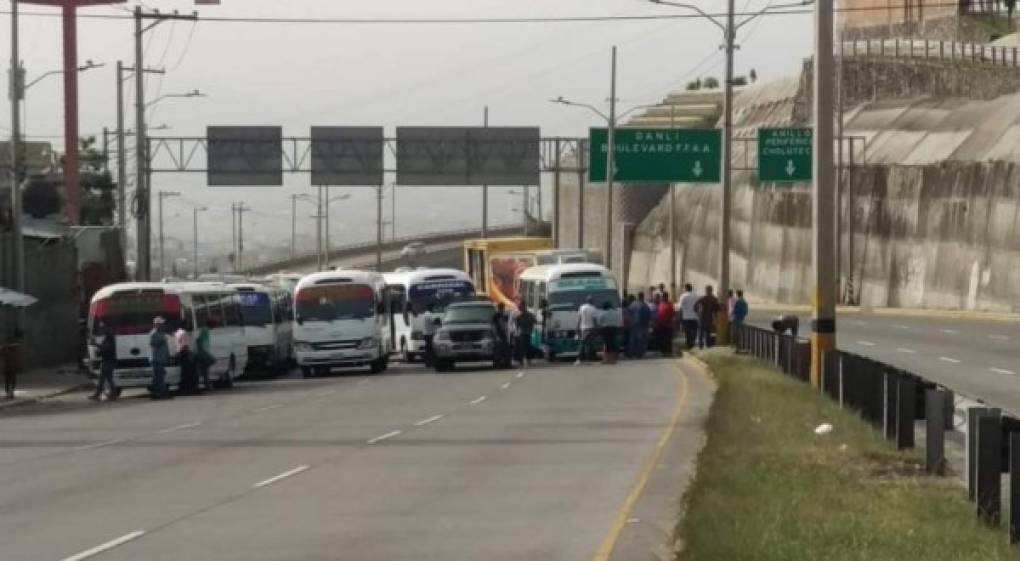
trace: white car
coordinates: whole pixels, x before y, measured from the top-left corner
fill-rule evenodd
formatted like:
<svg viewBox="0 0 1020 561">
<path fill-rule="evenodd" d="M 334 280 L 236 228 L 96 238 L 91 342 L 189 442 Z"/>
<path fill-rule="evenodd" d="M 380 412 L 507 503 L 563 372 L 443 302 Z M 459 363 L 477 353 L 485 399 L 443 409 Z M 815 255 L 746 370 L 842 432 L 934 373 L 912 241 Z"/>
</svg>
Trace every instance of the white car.
<svg viewBox="0 0 1020 561">
<path fill-rule="evenodd" d="M 401 252 L 401 258 L 417 257 L 426 254 L 426 246 L 424 242 L 412 242 L 404 247 Z"/>
</svg>

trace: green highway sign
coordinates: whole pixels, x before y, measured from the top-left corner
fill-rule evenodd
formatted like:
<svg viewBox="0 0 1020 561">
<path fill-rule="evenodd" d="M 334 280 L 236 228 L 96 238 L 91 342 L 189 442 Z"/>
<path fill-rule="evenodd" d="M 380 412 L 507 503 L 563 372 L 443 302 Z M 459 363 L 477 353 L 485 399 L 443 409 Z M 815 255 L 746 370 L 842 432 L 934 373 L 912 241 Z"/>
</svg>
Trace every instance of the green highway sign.
<svg viewBox="0 0 1020 561">
<path fill-rule="evenodd" d="M 759 182 L 808 182 L 812 180 L 813 132 L 812 128 L 763 128 L 758 130 L 759 161 Z"/>
<path fill-rule="evenodd" d="M 640 129 L 624 128 L 615 130 L 614 180 L 620 182 L 668 182 L 691 183 L 717 183 L 721 181 L 721 131 L 714 129 Z M 605 182 L 608 151 L 608 130 L 604 128 L 591 128 L 589 145 L 590 157 L 589 181 L 594 182 Z"/>
</svg>

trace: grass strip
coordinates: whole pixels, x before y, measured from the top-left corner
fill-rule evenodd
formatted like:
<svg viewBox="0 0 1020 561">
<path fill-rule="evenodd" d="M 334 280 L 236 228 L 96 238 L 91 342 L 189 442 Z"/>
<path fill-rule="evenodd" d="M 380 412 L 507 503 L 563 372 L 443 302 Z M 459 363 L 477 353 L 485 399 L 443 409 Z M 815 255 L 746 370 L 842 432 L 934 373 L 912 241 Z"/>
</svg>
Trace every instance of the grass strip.
<svg viewBox="0 0 1020 561">
<path fill-rule="evenodd" d="M 720 349 L 699 355 L 710 365 L 719 386 L 707 425 L 707 443 L 698 460 L 698 472 L 685 498 L 685 514 L 678 530 L 681 561 L 757 560 L 795 561 L 886 560 L 923 559 L 927 561 L 973 559 L 985 561 L 1020 558 L 1020 551 L 1007 545 L 1005 531 L 981 525 L 967 501 L 965 490 L 953 479 L 925 476 L 920 451 L 898 452 L 873 428 L 851 410 L 840 410 L 836 404 L 815 394 L 807 384 L 787 377 L 768 364 Z M 825 422 L 835 427 L 830 434 L 817 436 L 814 429 Z"/>
</svg>

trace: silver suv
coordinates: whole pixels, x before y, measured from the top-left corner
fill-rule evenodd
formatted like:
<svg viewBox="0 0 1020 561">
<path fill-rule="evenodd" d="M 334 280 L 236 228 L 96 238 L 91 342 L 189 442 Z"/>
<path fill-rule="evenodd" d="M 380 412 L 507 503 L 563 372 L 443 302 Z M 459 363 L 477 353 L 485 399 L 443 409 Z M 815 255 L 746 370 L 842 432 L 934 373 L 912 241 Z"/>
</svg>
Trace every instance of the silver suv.
<svg viewBox="0 0 1020 561">
<path fill-rule="evenodd" d="M 434 365 L 437 372 L 452 370 L 457 362 L 472 362 L 491 361 L 497 366 L 497 346 L 492 323 L 497 308 L 490 302 L 477 301 L 471 302 L 454 303 L 447 307 L 441 323 L 441 327 L 435 335 L 433 341 Z"/>
</svg>

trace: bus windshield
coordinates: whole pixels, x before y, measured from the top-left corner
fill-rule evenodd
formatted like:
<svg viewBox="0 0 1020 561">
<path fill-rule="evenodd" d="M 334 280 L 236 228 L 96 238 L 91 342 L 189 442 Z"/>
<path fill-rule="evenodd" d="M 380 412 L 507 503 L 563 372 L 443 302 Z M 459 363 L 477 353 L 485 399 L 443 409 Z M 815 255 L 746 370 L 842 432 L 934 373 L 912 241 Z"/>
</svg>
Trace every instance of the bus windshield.
<svg viewBox="0 0 1020 561">
<path fill-rule="evenodd" d="M 246 326 L 264 326 L 273 324 L 273 318 L 271 300 L 268 294 L 256 292 L 243 292 L 239 294 L 241 307 L 241 315 Z"/>
<path fill-rule="evenodd" d="M 620 299 L 616 289 L 598 289 L 596 290 L 577 290 L 550 292 L 549 299 L 550 309 L 558 311 L 573 310 L 578 310 L 587 300 L 589 296 L 593 298 L 593 302 L 595 306 L 601 309 L 603 305 L 607 302 L 614 308 L 618 308 L 620 304 Z"/>
<path fill-rule="evenodd" d="M 375 314 L 375 301 L 373 289 L 366 285 L 345 285 L 330 285 L 310 286 L 302 289 L 296 294 L 297 304 L 297 318 L 302 321 L 328 321 L 372 318 Z"/>
<path fill-rule="evenodd" d="M 90 312 L 93 330 L 102 322 L 108 331 L 118 335 L 137 335 L 149 332 L 152 328 L 154 318 L 161 315 L 166 321 L 165 330 L 171 333 L 181 326 L 181 302 L 179 296 L 158 291 L 132 292 L 116 293 L 109 297 L 97 300 L 92 304 Z"/>
<path fill-rule="evenodd" d="M 450 308 L 446 313 L 443 319 L 443 325 L 458 324 L 472 324 L 491 323 L 496 309 L 490 305 L 478 305 L 476 306 L 458 306 Z"/>
<path fill-rule="evenodd" d="M 434 312 L 442 313 L 448 305 L 454 302 L 464 301 L 472 299 L 475 293 L 473 285 L 469 281 L 448 279 L 444 280 L 427 281 L 411 285 L 409 293 L 409 300 L 417 313 L 422 313 L 427 310 L 430 305 L 434 306 Z"/>
</svg>

